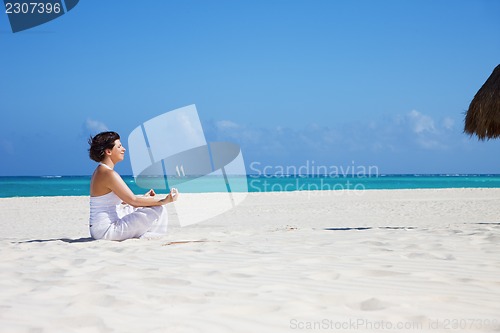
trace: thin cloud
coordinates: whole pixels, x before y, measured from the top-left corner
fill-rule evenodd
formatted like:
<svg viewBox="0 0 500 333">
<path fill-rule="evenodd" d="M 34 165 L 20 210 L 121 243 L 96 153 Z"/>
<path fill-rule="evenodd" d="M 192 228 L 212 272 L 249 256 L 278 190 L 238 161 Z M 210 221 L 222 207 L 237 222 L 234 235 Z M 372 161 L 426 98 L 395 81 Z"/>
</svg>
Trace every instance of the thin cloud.
<svg viewBox="0 0 500 333">
<path fill-rule="evenodd" d="M 452 142 L 449 132 L 454 126 L 454 121 L 451 117 L 446 117 L 439 122 L 435 121 L 431 116 L 423 114 L 413 109 L 408 115 L 413 131 L 416 134 L 415 141 L 419 147 L 428 150 L 444 150 L 448 149 Z"/>
<path fill-rule="evenodd" d="M 108 128 L 103 122 L 95 120 L 89 118 L 89 119 L 86 120 L 85 125 L 84 125 L 86 130 L 92 133 L 98 133 L 110 130 Z"/>
<path fill-rule="evenodd" d="M 215 124 L 217 128 L 221 130 L 232 129 L 236 129 L 240 126 L 234 122 L 227 120 L 220 120 L 222 121 L 217 121 Z"/>
<path fill-rule="evenodd" d="M 436 130 L 434 120 L 429 116 L 427 116 L 415 110 L 413 110 L 407 114 L 408 117 L 411 123 L 413 131 L 418 134 L 424 132 L 435 132 Z"/>
<path fill-rule="evenodd" d="M 455 123 L 454 119 L 453 119 L 449 117 L 445 117 L 442 122 L 443 126 L 446 130 L 450 130 L 454 128 Z"/>
<path fill-rule="evenodd" d="M 435 119 L 431 116 L 416 110 L 392 115 L 380 116 L 360 122 L 323 124 L 313 123 L 306 124 L 301 128 L 293 128 L 278 126 L 274 128 L 254 127 L 228 120 L 220 121 L 214 121 L 207 127 L 211 128 L 212 139 L 216 141 L 231 141 L 240 144 L 244 151 L 250 151 L 256 155 L 277 157 L 314 156 L 352 156 L 365 153 L 377 156 L 396 153 L 403 156 L 414 151 L 440 151 L 453 149 L 459 149 L 461 132 L 455 130 L 456 120 L 450 117 Z"/>
</svg>

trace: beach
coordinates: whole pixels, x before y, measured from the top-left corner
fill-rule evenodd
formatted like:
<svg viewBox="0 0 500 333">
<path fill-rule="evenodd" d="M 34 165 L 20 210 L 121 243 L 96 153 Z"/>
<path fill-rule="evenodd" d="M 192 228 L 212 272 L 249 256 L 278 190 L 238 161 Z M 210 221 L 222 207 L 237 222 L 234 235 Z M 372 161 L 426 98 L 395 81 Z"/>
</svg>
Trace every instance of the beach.
<svg viewBox="0 0 500 333">
<path fill-rule="evenodd" d="M 0 199 L 0 332 L 301 332 L 320 331 L 367 332 L 380 331 L 485 332 L 500 331 L 500 189 L 414 189 L 410 190 L 310 191 L 251 193 L 235 208 L 203 222 L 181 227 L 175 209 L 169 209 L 169 233 L 161 239 L 134 239 L 120 242 L 90 240 L 88 226 L 89 198 L 85 196 L 63 197 L 24 197 Z M 219 195 L 218 194 L 180 194 L 184 205 Z"/>
</svg>

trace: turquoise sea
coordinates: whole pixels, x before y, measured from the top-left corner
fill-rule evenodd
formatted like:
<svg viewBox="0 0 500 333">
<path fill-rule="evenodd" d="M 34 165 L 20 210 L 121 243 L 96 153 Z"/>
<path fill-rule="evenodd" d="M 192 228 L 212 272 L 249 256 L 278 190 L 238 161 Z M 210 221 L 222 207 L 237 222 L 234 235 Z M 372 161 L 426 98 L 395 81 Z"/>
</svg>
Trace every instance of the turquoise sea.
<svg viewBox="0 0 500 333">
<path fill-rule="evenodd" d="M 368 177 L 358 176 L 307 176 L 303 175 L 297 176 L 278 176 L 254 175 L 240 176 L 239 182 L 247 182 L 248 192 L 271 192 L 311 190 L 335 190 L 339 191 L 354 189 L 360 190 L 383 189 L 412 189 L 435 188 L 500 188 L 500 175 L 469 174 L 467 175 L 381 175 Z M 76 196 L 89 195 L 90 176 L 42 176 L 40 177 L 0 177 L 0 197 L 63 196 Z M 183 192 L 220 192 L 226 190 L 220 187 L 221 177 L 213 175 L 213 178 L 204 177 L 203 181 L 191 182 L 196 185 L 190 185 L 190 182 L 185 182 L 180 186 L 176 186 Z M 148 190 L 137 186 L 132 176 L 122 177 L 135 194 L 144 193 Z M 157 193 L 166 193 L 166 191 L 159 189 Z"/>
</svg>

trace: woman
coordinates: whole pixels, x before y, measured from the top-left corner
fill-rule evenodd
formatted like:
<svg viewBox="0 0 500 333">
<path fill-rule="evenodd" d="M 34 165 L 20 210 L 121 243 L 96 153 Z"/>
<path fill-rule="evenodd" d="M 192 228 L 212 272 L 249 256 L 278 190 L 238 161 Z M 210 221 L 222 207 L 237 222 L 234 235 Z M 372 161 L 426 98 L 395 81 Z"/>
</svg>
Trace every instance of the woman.
<svg viewBox="0 0 500 333">
<path fill-rule="evenodd" d="M 126 149 L 122 146 L 119 135 L 114 132 L 102 132 L 89 139 L 89 154 L 91 159 L 99 163 L 92 176 L 90 187 L 90 233 L 93 238 L 119 241 L 131 238 L 156 237 L 163 235 L 167 232 L 168 217 L 167 212 L 163 205 L 177 200 L 179 194 L 175 188 L 163 199 L 156 199 L 155 193 L 152 189 L 144 196 L 135 196 L 117 172 L 113 170 L 115 165 L 123 160 Z"/>
</svg>

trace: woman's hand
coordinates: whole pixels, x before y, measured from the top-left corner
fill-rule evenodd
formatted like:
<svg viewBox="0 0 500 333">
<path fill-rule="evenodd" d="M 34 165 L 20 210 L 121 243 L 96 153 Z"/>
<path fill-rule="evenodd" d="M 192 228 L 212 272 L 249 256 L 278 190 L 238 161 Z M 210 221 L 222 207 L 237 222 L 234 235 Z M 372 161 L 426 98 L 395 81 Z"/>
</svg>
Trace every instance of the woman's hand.
<svg viewBox="0 0 500 333">
<path fill-rule="evenodd" d="M 143 195 L 147 197 L 152 197 L 156 195 L 155 191 L 152 189 L 151 189 L 146 193 Z"/>
<path fill-rule="evenodd" d="M 172 188 L 170 192 L 167 196 L 167 197 L 159 201 L 163 204 L 165 204 L 176 201 L 178 199 L 179 193 L 177 189 L 176 188 Z"/>
</svg>

